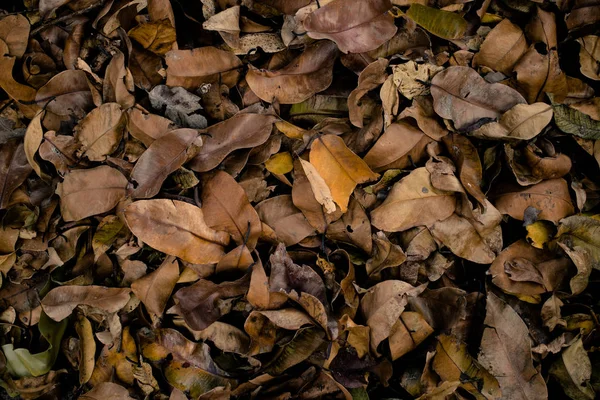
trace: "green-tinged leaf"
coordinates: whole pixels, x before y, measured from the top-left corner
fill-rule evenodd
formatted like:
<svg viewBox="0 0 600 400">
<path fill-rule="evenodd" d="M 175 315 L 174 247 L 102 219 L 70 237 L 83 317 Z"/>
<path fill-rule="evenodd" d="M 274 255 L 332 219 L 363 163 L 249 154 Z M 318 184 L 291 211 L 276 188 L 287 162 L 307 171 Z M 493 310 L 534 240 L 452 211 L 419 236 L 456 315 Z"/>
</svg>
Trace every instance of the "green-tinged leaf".
<svg viewBox="0 0 600 400">
<path fill-rule="evenodd" d="M 109 215 L 101 221 L 92 239 L 92 248 L 94 252 L 96 260 L 109 249 L 114 242 L 120 237 L 123 237 L 127 234 L 128 230 L 123 221 L 117 215 Z"/>
<path fill-rule="evenodd" d="M 600 122 L 581 112 L 566 105 L 553 104 L 554 114 L 554 119 L 557 126 L 560 130 L 566 133 L 572 134 L 585 139 L 600 139 Z"/>
<path fill-rule="evenodd" d="M 369 396 L 365 388 L 361 387 L 359 388 L 355 388 L 349 389 L 350 394 L 352 395 L 352 399 L 355 400 L 369 400 Z"/>
<path fill-rule="evenodd" d="M 323 342 L 324 331 L 314 328 L 300 329 L 295 337 L 283 347 L 280 353 L 274 361 L 269 366 L 266 371 L 268 373 L 274 375 L 279 375 L 289 368 L 307 359 Z"/>
<path fill-rule="evenodd" d="M 8 344 L 1 346 L 7 361 L 7 368 L 10 374 L 17 377 L 23 377 L 40 376 L 49 372 L 57 358 L 60 348 L 60 342 L 68 324 L 66 319 L 60 322 L 55 322 L 42 311 L 38 325 L 40 332 L 49 345 L 48 349 L 40 353 L 32 354 L 25 348 L 14 349 L 13 344 Z"/>
<path fill-rule="evenodd" d="M 415 3 L 413 3 L 405 14 L 419 25 L 431 33 L 445 39 L 457 39 L 463 37 L 467 28 L 467 21 L 459 15 L 455 13 L 441 10 Z"/>
</svg>

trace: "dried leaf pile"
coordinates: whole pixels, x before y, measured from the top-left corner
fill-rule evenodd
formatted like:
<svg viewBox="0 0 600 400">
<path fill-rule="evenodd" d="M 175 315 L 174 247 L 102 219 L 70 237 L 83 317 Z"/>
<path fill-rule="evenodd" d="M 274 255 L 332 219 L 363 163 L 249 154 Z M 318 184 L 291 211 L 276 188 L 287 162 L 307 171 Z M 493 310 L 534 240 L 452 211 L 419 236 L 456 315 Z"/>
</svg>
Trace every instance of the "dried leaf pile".
<svg viewBox="0 0 600 400">
<path fill-rule="evenodd" d="M 599 0 L 416 0 L 4 0 L 0 6 L 0 389 L 1 398 L 128 399 L 547 399 L 593 400 L 600 389 L 600 112 L 600 8 Z"/>
</svg>

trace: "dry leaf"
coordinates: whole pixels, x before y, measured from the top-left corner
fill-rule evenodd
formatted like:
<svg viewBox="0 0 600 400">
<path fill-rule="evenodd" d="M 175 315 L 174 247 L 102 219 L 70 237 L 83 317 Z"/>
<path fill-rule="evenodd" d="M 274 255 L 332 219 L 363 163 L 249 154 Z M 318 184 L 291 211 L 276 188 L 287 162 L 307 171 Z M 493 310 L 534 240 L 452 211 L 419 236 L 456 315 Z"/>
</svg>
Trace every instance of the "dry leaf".
<svg viewBox="0 0 600 400">
<path fill-rule="evenodd" d="M 229 243 L 229 234 L 221 231 L 216 231 L 210 228 L 205 221 L 202 209 L 187 203 L 179 201 L 162 199 L 158 200 L 147 200 L 134 202 L 125 209 L 125 219 L 130 229 L 138 238 L 154 248 L 167 254 L 176 256 L 188 262 L 200 264 L 218 262 L 225 253 L 223 248 Z"/>
</svg>

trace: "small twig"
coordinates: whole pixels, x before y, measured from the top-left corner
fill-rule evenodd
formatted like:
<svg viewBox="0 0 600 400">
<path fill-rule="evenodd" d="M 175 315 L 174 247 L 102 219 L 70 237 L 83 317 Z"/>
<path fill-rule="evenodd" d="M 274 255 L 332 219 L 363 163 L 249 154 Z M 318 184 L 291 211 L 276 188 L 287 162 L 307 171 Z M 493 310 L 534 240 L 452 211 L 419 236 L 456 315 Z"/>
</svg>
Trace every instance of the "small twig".
<svg viewBox="0 0 600 400">
<path fill-rule="evenodd" d="M 30 34 L 33 36 L 43 30 L 50 26 L 52 26 L 76 16 L 78 16 L 86 13 L 103 5 L 104 1 L 103 0 L 98 3 L 92 5 L 80 10 L 75 11 L 66 15 L 56 18 L 45 23 L 32 30 Z"/>
</svg>

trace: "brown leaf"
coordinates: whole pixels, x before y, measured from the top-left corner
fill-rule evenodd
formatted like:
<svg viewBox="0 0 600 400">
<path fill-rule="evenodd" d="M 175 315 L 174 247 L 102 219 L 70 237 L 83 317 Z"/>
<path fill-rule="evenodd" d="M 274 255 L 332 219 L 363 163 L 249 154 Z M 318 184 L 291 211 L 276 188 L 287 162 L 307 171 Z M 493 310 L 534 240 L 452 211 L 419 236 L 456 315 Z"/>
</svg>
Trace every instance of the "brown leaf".
<svg viewBox="0 0 600 400">
<path fill-rule="evenodd" d="M 466 344 L 456 339 L 455 337 L 443 334 L 438 337 L 438 342 L 435 355 L 432 362 L 432 368 L 440 377 L 444 381 L 452 382 L 456 381 L 465 382 L 460 385 L 477 398 L 496 399 L 505 398 L 498 380 L 483 367 L 468 353 Z"/>
<path fill-rule="evenodd" d="M 371 230 L 371 224 L 367 215 L 363 207 L 357 200 L 351 197 L 347 212 L 343 214 L 341 218 L 329 225 L 326 232 L 328 238 L 334 240 L 353 244 L 370 255 L 372 249 Z"/>
<path fill-rule="evenodd" d="M 135 138 L 141 141 L 144 145 L 148 147 L 156 140 L 165 134 L 177 128 L 172 121 L 159 115 L 148 113 L 144 110 L 135 106 L 127 111 L 127 131 Z"/>
<path fill-rule="evenodd" d="M 474 70 L 468 67 L 454 66 L 436 74 L 431 83 L 431 91 L 434 101 L 434 109 L 443 118 L 451 119 L 457 129 L 461 130 L 476 125 L 481 119 L 496 119 L 517 104 L 525 103 L 525 99 L 515 90 L 499 83 L 489 84 Z"/>
<path fill-rule="evenodd" d="M 212 126 L 206 129 L 207 136 L 204 139 L 203 145 L 196 157 L 191 160 L 189 165 L 192 170 L 199 172 L 205 172 L 214 168 L 224 160 L 226 156 L 235 150 L 240 149 L 252 148 L 265 143 L 271 134 L 275 118 L 269 115 L 261 114 L 240 113 L 227 120 Z"/>
<path fill-rule="evenodd" d="M 492 197 L 495 207 L 503 214 L 507 214 L 518 220 L 523 220 L 525 212 L 529 206 L 541 211 L 537 219 L 552 221 L 556 223 L 563 218 L 573 214 L 575 210 L 571 201 L 567 183 L 564 179 L 550 179 L 530 187 L 524 188 L 513 185 L 503 185 L 497 189 Z"/>
<path fill-rule="evenodd" d="M 32 170 L 32 166 L 28 162 L 24 144 L 18 139 L 13 139 L 3 144 L 0 147 L 0 210 L 9 207 L 11 195 L 15 189 L 23 183 Z"/>
<path fill-rule="evenodd" d="M 29 124 L 25 133 L 24 142 L 24 149 L 27 160 L 30 165 L 36 173 L 36 174 L 42 178 L 47 178 L 47 175 L 41 171 L 41 167 L 35 159 L 35 155 L 39 148 L 44 138 L 44 134 L 41 121 L 45 113 L 41 112 L 36 114 Z"/>
<path fill-rule="evenodd" d="M 361 107 L 361 99 L 370 91 L 383 84 L 387 78 L 386 70 L 389 62 L 387 59 L 380 59 L 370 64 L 360 73 L 357 87 L 349 95 L 348 100 L 349 118 L 353 125 L 359 127 L 363 127 L 363 123 L 364 111 Z"/>
<path fill-rule="evenodd" d="M 376 232 L 378 233 L 373 235 L 373 241 L 375 244 L 373 257 L 368 260 L 366 264 L 366 270 L 369 275 L 378 273 L 386 268 L 395 267 L 402 264 L 406 260 L 406 256 L 400 246 L 389 241 L 383 232 Z"/>
<path fill-rule="evenodd" d="M 65 175 L 64 181 L 58 184 L 56 191 L 60 198 L 60 204 L 63 221 L 76 221 L 94 215 L 100 214 L 109 211 L 115 207 L 121 199 L 125 197 L 128 180 L 117 170 L 108 166 L 100 166 L 95 168 L 80 170 L 75 170 Z"/>
<path fill-rule="evenodd" d="M 194 90 L 206 83 L 221 83 L 230 87 L 234 86 L 237 82 L 242 64 L 238 57 L 229 52 L 218 49 L 214 47 L 209 46 L 188 50 L 174 50 L 170 51 L 165 54 L 165 59 L 167 66 L 167 86 L 180 86 L 190 90 Z"/>
<path fill-rule="evenodd" d="M 175 286 L 179 278 L 179 267 L 176 257 L 168 256 L 156 270 L 138 279 L 131 284 L 131 290 L 144 305 L 153 318 L 160 318 Z"/>
<path fill-rule="evenodd" d="M 559 257 L 531 246 L 525 240 L 519 240 L 502 251 L 491 265 L 489 272 L 493 283 L 507 293 L 522 296 L 538 296 L 543 293 L 557 289 L 569 271 L 570 261 L 564 257 Z"/>
<path fill-rule="evenodd" d="M 58 135 L 53 131 L 49 131 L 44 134 L 43 140 L 44 139 L 39 148 L 39 154 L 41 158 L 52 163 L 60 174 L 66 174 L 70 168 L 75 166 L 77 163 L 77 158 L 76 153 L 80 146 L 78 144 L 73 136 L 62 135 Z"/>
<path fill-rule="evenodd" d="M 498 122 L 494 122 L 488 123 L 477 129 L 472 134 L 477 137 L 488 139 L 519 139 L 528 140 L 533 138 L 539 134 L 551 121 L 553 114 L 552 107 L 542 102 L 530 104 L 518 104 L 513 107 L 502 115 Z"/>
<path fill-rule="evenodd" d="M 121 109 L 120 105 L 116 103 L 106 103 L 91 111 L 80 123 L 76 128 L 75 133 L 75 138 L 81 145 L 81 157 L 85 156 L 91 161 L 103 161 L 108 156 L 112 154 L 120 143 L 123 137 L 123 132 L 125 125 L 125 116 Z"/>
<path fill-rule="evenodd" d="M 537 101 L 543 101 L 546 94 L 554 94 L 557 100 L 564 98 L 567 92 L 567 83 L 566 76 L 560 69 L 558 53 L 556 50 L 550 50 L 550 52 L 545 54 L 540 53 L 533 45 L 521 58 L 514 69 L 517 75 L 517 80 L 520 90 L 524 93 L 526 98 L 529 103 L 533 103 Z"/>
<path fill-rule="evenodd" d="M 8 48 L 8 55 L 19 58 L 23 56 L 27 48 L 30 30 L 30 24 L 27 18 L 19 13 L 15 15 L 7 15 L 0 20 L 0 39 L 5 43 Z"/>
<path fill-rule="evenodd" d="M 310 317 L 303 312 L 292 308 L 284 308 L 284 309 L 269 311 L 252 311 L 245 322 L 244 328 L 250 337 L 252 341 L 249 354 L 254 355 L 269 352 L 272 350 L 276 342 L 276 334 L 278 328 L 289 330 L 297 330 L 304 326 L 309 326 L 314 324 Z"/>
<path fill-rule="evenodd" d="M 485 66 L 509 76 L 512 72 L 513 68 L 521 57 L 528 49 L 526 38 L 522 30 L 508 19 L 504 19 L 487 35 L 477 54 L 473 58 L 473 66 Z"/>
<path fill-rule="evenodd" d="M 308 222 L 304 215 L 294 206 L 291 195 L 282 195 L 270 198 L 263 201 L 256 206 L 256 210 L 262 221 L 275 231 L 279 240 L 290 246 L 299 243 L 304 239 L 316 233 L 314 228 Z"/>
<path fill-rule="evenodd" d="M 375 354 L 379 354 L 377 348 L 382 341 L 389 337 L 395 324 L 404 310 L 407 303 L 407 296 L 416 296 L 424 290 L 424 287 L 415 287 L 405 282 L 397 280 L 386 280 L 370 288 L 360 301 L 360 309 L 366 321 L 366 325 L 370 327 L 370 339 L 371 351 Z"/>
<path fill-rule="evenodd" d="M 159 193 L 163 183 L 169 175 L 178 169 L 197 154 L 202 144 L 202 140 L 197 131 L 193 129 L 176 129 L 165 134 L 156 139 L 140 157 L 131 172 L 130 181 L 133 182 L 133 189 L 130 194 L 135 198 L 150 198 Z"/>
<path fill-rule="evenodd" d="M 125 65 L 125 57 L 123 53 L 117 50 L 107 67 L 105 74 L 102 91 L 104 102 L 115 102 L 121 105 L 122 109 L 127 109 L 133 107 L 135 103 L 133 78 L 130 71 Z"/>
<path fill-rule="evenodd" d="M 84 394 L 79 397 L 79 400 L 104 400 L 108 399 L 121 400 L 133 400 L 133 398 L 129 396 L 127 389 L 117 384 L 109 382 L 104 382 L 94 387 L 92 390 L 91 390 Z"/>
<path fill-rule="evenodd" d="M 303 102 L 315 94 L 329 88 L 333 78 L 333 66 L 337 53 L 336 47 L 332 42 L 321 41 L 307 47 L 302 54 L 282 68 L 271 70 L 262 70 L 251 66 L 246 76 L 247 83 L 252 91 L 261 99 L 267 102 L 277 101 L 282 104 L 291 104 Z"/>
<path fill-rule="evenodd" d="M 546 399 L 548 395 L 546 384 L 542 376 L 534 367 L 531 352 L 531 345 L 528 328 L 513 308 L 492 293 L 488 291 L 485 324 L 478 361 L 495 376 L 499 383 L 503 398 Z"/>
<path fill-rule="evenodd" d="M 378 207 L 371 212 L 371 223 L 376 227 L 384 231 L 395 232 L 403 231 L 419 225 L 430 225 L 438 221 L 443 220 L 452 215 L 456 206 L 456 198 L 452 192 L 443 192 L 436 189 L 431 185 L 430 174 L 426 168 L 417 168 L 399 182 L 395 183 L 385 201 Z"/>
<path fill-rule="evenodd" d="M 554 330 L 557 325 L 562 325 L 560 326 L 566 327 L 567 325 L 566 321 L 561 318 L 561 312 L 560 307 L 565 304 L 555 295 L 557 294 L 553 294 L 543 305 L 541 311 L 541 317 L 544 322 L 544 326 L 548 327 L 551 332 Z"/>
<path fill-rule="evenodd" d="M 600 62 L 600 45 L 599 43 L 600 37 L 592 35 L 588 35 L 578 39 L 577 40 L 580 45 L 580 51 L 579 55 L 580 59 L 580 69 L 582 74 L 591 79 L 600 80 L 600 72 L 599 68 Z"/>
<path fill-rule="evenodd" d="M 467 137 L 456 134 L 450 134 L 442 138 L 442 139 L 458 170 L 460 180 L 467 193 L 477 200 L 481 206 L 485 206 L 486 198 L 481 190 L 482 176 L 482 165 L 476 148 Z"/>
<path fill-rule="evenodd" d="M 242 244 L 229 252 L 218 262 L 215 269 L 215 273 L 219 273 L 229 271 L 246 271 L 254 262 L 252 255 L 249 250 L 248 247 Z"/>
<path fill-rule="evenodd" d="M 58 74 L 51 79 L 42 87 L 36 92 L 35 101 L 39 107 L 43 107 L 47 110 L 62 117 L 68 117 L 73 115 L 77 117 L 81 117 L 93 107 L 92 93 L 85 72 L 78 70 L 66 70 Z"/>
<path fill-rule="evenodd" d="M 397 30 L 393 18 L 388 12 L 392 6 L 390 0 L 352 0 L 348 1 L 334 0 L 321 7 L 307 16 L 303 23 L 310 37 L 316 39 L 332 39 L 343 53 L 361 53 L 375 49 L 394 36 Z"/>
<path fill-rule="evenodd" d="M 250 250 L 254 249 L 261 231 L 261 226 L 260 219 L 257 213 L 250 204 L 242 187 L 237 183 L 233 177 L 225 172 L 219 171 L 214 174 L 203 186 L 202 197 L 202 207 L 207 225 L 215 230 L 228 232 L 237 244 L 245 243 Z"/>
<path fill-rule="evenodd" d="M 390 352 L 393 360 L 397 359 L 409 352 L 413 350 L 429 336 L 434 332 L 434 331 L 419 313 L 409 311 L 405 311 L 400 316 L 400 318 L 393 327 L 389 339 Z"/>
<path fill-rule="evenodd" d="M 550 374 L 558 380 L 567 396 L 572 399 L 585 400 L 591 400 L 597 396 L 590 381 L 593 373 L 593 367 L 588 354 L 583 345 L 582 340 L 580 337 L 566 349 L 562 351 L 561 357 L 554 362 L 550 369 Z"/>
<path fill-rule="evenodd" d="M 167 254 L 179 257 L 183 260 L 197 264 L 216 263 L 223 257 L 224 253 L 223 247 L 229 243 L 229 234 L 221 231 L 216 231 L 210 228 L 205 221 L 202 209 L 185 202 L 165 199 L 136 201 L 127 207 L 124 214 L 126 222 L 130 229 L 138 238 L 154 248 Z"/>
<path fill-rule="evenodd" d="M 44 296 L 41 303 L 44 311 L 49 317 L 56 321 L 60 321 L 68 317 L 77 306 L 82 305 L 98 308 L 108 313 L 114 313 L 122 309 L 130 300 L 130 288 L 109 288 L 101 286 L 61 286 L 53 289 Z"/>
<path fill-rule="evenodd" d="M 340 207 L 343 213 L 347 211 L 350 196 L 357 184 L 367 182 L 376 179 L 378 175 L 370 170 L 366 163 L 355 154 L 347 148 L 342 139 L 333 135 L 327 135 L 319 137 L 313 142 L 310 153 L 310 162 L 319 173 L 331 191 L 333 199 Z"/>
<path fill-rule="evenodd" d="M 249 283 L 249 275 L 246 275 L 240 279 L 235 281 L 228 281 L 217 284 L 207 280 L 202 279 L 190 286 L 178 290 L 174 296 L 179 302 L 179 308 L 187 324 L 194 330 L 201 330 L 205 329 L 222 316 L 230 311 L 232 305 L 228 300 L 242 295 L 247 292 Z"/>
<path fill-rule="evenodd" d="M 399 121 L 388 126 L 385 130 L 383 134 L 365 156 L 364 161 L 375 171 L 382 171 L 395 168 L 402 169 L 411 165 L 411 163 L 417 163 L 423 160 L 426 155 L 425 149 L 428 143 L 433 141 L 430 137 L 426 135 L 419 129 L 408 123 L 403 121 Z"/>
</svg>

